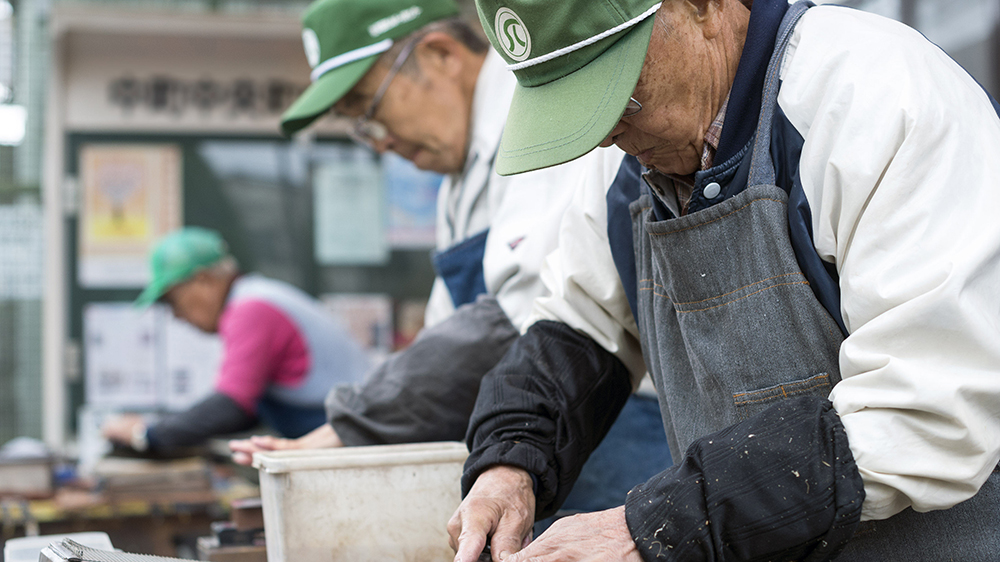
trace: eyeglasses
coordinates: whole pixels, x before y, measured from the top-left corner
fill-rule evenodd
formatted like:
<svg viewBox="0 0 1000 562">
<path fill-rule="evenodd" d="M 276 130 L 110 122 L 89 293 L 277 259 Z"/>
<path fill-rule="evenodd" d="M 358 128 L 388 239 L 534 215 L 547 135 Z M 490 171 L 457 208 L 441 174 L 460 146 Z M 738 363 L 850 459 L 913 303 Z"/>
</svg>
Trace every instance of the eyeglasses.
<svg viewBox="0 0 1000 562">
<path fill-rule="evenodd" d="M 388 129 L 381 123 L 373 119 L 375 113 L 387 89 L 422 37 L 422 35 L 415 37 L 408 42 L 399 54 L 377 90 L 363 116 L 356 119 L 350 136 L 357 141 L 372 147 L 377 143 L 383 141 L 388 135 Z"/>
<path fill-rule="evenodd" d="M 635 115 L 641 111 L 642 107 L 641 103 L 636 100 L 631 96 L 625 107 L 623 112 L 622 117 L 630 117 Z"/>
</svg>

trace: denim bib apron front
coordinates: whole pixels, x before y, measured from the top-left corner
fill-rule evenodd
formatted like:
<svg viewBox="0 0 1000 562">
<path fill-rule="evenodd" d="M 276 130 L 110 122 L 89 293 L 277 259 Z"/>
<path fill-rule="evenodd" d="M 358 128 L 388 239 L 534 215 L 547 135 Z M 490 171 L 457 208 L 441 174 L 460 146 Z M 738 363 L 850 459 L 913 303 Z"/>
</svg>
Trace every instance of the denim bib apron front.
<svg viewBox="0 0 1000 562">
<path fill-rule="evenodd" d="M 766 79 L 761 112 L 753 147 L 742 159 L 751 158 L 748 187 L 736 195 L 709 208 L 678 218 L 659 221 L 652 212 L 653 194 L 643 185 L 641 197 L 630 205 L 636 262 L 638 324 L 642 339 L 644 357 L 661 399 L 661 415 L 672 451 L 684 451 L 693 440 L 744 420 L 783 400 L 804 395 L 827 396 L 840 379 L 838 356 L 844 333 L 815 296 L 798 263 L 789 238 L 787 193 L 775 184 L 775 173 L 770 154 L 770 131 L 777 100 L 780 64 L 794 26 L 810 5 L 800 1 L 789 9 L 780 27 Z M 948 510 L 920 514 L 909 508 L 887 520 L 864 522 L 838 559 L 853 561 L 1000 561 L 1000 474 L 996 470 L 975 497 Z"/>
<path fill-rule="evenodd" d="M 489 229 L 485 230 L 462 241 L 445 250 L 435 253 L 433 257 L 433 263 L 437 273 L 443 280 L 448 290 L 455 308 L 475 301 L 478 295 L 487 293 L 484 274 L 483 263 Z"/>
</svg>

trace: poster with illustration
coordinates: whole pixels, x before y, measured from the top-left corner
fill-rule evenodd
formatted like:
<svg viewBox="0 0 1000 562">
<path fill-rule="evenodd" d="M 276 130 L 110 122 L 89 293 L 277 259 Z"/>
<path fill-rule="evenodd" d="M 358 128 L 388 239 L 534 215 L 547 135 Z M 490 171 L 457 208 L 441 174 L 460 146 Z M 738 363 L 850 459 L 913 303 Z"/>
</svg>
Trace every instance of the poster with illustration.
<svg viewBox="0 0 1000 562">
<path fill-rule="evenodd" d="M 81 286 L 92 288 L 123 288 L 144 286 L 148 281 L 147 255 L 159 238 L 182 225 L 182 202 L 181 149 L 175 145 L 152 145 L 88 144 L 80 149 L 80 172 L 81 208 L 79 224 L 79 255 L 78 278 Z"/>
</svg>

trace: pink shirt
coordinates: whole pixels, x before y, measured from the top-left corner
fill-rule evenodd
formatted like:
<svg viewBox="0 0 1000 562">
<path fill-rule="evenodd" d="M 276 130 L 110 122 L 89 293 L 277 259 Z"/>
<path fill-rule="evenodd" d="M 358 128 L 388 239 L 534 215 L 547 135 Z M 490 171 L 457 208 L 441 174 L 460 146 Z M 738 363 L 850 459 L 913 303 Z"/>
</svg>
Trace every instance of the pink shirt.
<svg viewBox="0 0 1000 562">
<path fill-rule="evenodd" d="M 271 304 L 264 301 L 250 298 L 227 304 L 220 317 L 218 331 L 223 343 L 223 360 L 216 383 L 216 391 L 230 397 L 251 415 L 255 415 L 258 403 L 271 384 L 294 387 L 302 383 L 310 367 L 310 355 L 303 337 L 287 315 Z"/>
</svg>

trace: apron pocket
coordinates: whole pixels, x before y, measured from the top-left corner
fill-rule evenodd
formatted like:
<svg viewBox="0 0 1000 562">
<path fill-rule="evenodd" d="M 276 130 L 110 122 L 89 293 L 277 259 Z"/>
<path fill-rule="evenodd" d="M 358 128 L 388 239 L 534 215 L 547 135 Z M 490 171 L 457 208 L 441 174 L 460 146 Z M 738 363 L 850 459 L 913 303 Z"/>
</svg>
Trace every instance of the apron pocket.
<svg viewBox="0 0 1000 562">
<path fill-rule="evenodd" d="M 745 420 L 763 411 L 779 401 L 802 395 L 813 395 L 827 397 L 832 389 L 830 377 L 827 373 L 820 373 L 805 379 L 793 381 L 733 395 L 734 404 L 739 419 Z"/>
</svg>

